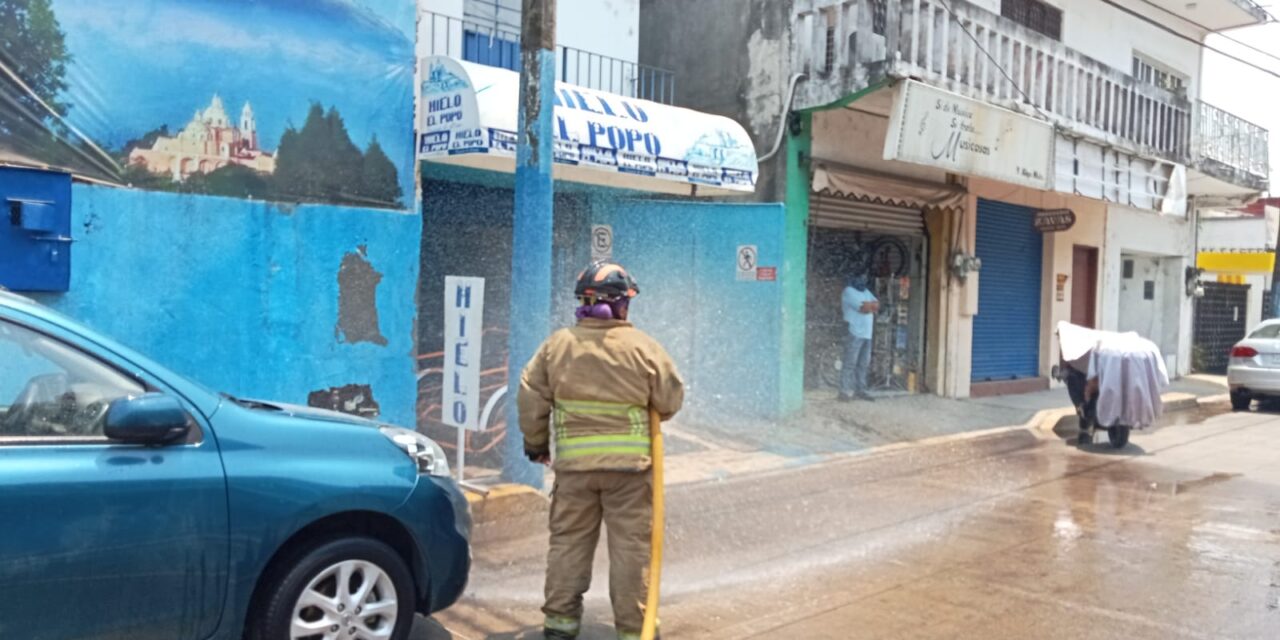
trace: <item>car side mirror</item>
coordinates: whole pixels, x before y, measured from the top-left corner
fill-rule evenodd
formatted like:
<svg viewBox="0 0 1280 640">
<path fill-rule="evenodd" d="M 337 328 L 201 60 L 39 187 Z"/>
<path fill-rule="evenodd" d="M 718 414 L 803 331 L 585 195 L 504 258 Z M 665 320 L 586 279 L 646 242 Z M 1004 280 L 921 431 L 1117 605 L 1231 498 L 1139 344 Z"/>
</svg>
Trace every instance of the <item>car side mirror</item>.
<svg viewBox="0 0 1280 640">
<path fill-rule="evenodd" d="M 131 444 L 160 445 L 171 443 L 185 437 L 190 429 L 189 417 L 179 401 L 171 396 L 159 393 L 149 393 L 137 397 L 117 399 L 110 404 L 105 420 L 104 434 L 108 439 Z"/>
</svg>

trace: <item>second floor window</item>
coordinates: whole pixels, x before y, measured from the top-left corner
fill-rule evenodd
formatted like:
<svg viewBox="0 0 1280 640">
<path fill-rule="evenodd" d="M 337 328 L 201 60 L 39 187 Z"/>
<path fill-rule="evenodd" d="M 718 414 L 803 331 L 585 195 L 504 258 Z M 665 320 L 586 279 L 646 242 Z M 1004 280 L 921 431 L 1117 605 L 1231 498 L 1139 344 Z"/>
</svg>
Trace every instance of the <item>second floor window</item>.
<svg viewBox="0 0 1280 640">
<path fill-rule="evenodd" d="M 1138 82 L 1155 86 L 1176 93 L 1184 91 L 1187 83 L 1187 77 L 1141 55 L 1135 54 L 1133 58 L 1133 76 Z"/>
<path fill-rule="evenodd" d="M 1002 16 L 1028 28 L 1056 40 L 1061 40 L 1062 11 L 1059 9 L 1039 0 L 1001 0 L 1001 12 Z"/>
</svg>

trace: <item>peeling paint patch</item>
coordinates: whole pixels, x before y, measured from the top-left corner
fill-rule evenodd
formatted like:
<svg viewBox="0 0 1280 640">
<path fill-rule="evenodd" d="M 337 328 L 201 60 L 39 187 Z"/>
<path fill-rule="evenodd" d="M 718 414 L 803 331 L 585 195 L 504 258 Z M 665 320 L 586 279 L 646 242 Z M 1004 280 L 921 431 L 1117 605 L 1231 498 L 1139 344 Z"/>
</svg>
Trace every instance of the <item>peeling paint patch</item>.
<svg viewBox="0 0 1280 640">
<path fill-rule="evenodd" d="M 338 274 L 338 318 L 335 334 L 339 341 L 349 343 L 369 342 L 382 346 L 389 344 L 379 329 L 376 292 L 383 275 L 372 267 L 366 257 L 367 246 L 359 245 L 357 251 L 344 254 Z"/>
<path fill-rule="evenodd" d="M 374 398 L 371 387 L 365 384 L 350 384 L 342 386 L 309 392 L 307 402 L 308 406 L 336 411 L 368 418 L 374 418 L 380 415 L 380 407 Z"/>
</svg>

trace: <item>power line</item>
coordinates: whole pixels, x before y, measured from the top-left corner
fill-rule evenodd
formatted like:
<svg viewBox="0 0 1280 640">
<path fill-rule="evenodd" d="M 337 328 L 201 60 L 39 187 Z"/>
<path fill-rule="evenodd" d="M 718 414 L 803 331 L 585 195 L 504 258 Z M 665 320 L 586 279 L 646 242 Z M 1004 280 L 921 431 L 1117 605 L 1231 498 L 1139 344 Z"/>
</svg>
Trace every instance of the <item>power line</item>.
<svg viewBox="0 0 1280 640">
<path fill-rule="evenodd" d="M 1104 3 L 1132 16 L 1150 24 L 1174 36 L 1221 55 L 1274 77 L 1280 80 L 1280 72 L 1266 68 L 1257 64 L 1226 52 L 1178 32 L 1170 27 L 1119 4 L 1113 0 L 1100 0 Z"/>
<path fill-rule="evenodd" d="M 1266 51 L 1213 29 L 1203 24 L 1186 17 L 1178 14 L 1169 9 L 1155 3 L 1150 0 L 1140 0 L 1141 2 L 1203 30 L 1214 34 L 1227 40 L 1258 53 L 1276 60 L 1280 63 L 1280 56 Z"/>
</svg>

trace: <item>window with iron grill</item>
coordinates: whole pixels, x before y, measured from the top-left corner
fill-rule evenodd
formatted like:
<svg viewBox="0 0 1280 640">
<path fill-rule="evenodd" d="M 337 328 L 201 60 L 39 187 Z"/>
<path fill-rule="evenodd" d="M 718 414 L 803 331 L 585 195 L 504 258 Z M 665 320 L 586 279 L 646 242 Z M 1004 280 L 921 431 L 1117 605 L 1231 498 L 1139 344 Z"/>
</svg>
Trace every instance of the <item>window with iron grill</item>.
<svg viewBox="0 0 1280 640">
<path fill-rule="evenodd" d="M 835 26 L 829 26 L 826 28 L 825 47 L 825 53 L 823 71 L 824 74 L 830 74 L 834 66 L 836 46 L 835 41 Z"/>
<path fill-rule="evenodd" d="M 1062 11 L 1050 5 L 1038 0 L 1001 0 L 1001 12 L 1002 16 L 1026 27 L 1056 40 L 1061 40 L 1061 33 Z"/>
<path fill-rule="evenodd" d="M 1133 78 L 1139 82 L 1155 86 L 1169 91 L 1176 92 L 1185 91 L 1186 77 L 1176 72 L 1163 67 L 1139 55 L 1135 54 L 1133 58 Z"/>
<path fill-rule="evenodd" d="M 872 5 L 872 28 L 874 34 L 881 35 L 886 35 L 887 27 L 887 0 L 873 0 Z"/>
</svg>

